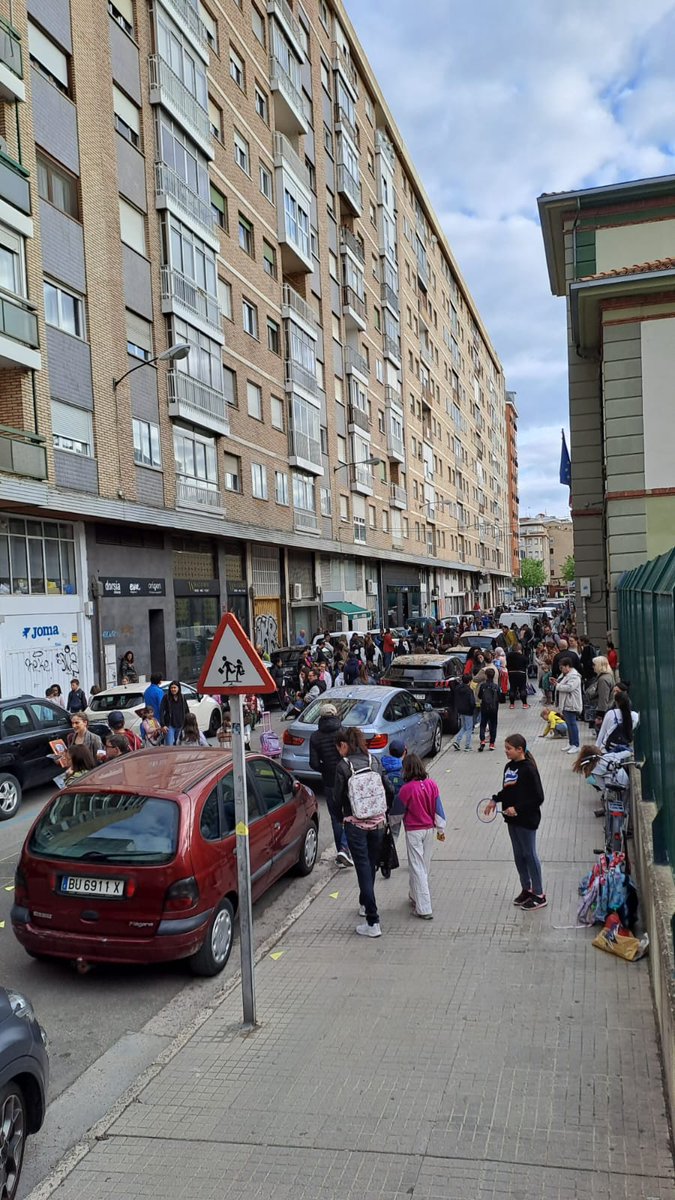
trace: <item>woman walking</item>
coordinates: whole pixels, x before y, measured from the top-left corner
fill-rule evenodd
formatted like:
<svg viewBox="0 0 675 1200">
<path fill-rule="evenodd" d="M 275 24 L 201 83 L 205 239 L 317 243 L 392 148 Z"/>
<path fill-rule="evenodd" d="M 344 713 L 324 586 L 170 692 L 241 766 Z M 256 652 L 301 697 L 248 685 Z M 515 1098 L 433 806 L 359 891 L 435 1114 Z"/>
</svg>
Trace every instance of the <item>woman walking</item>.
<svg viewBox="0 0 675 1200">
<path fill-rule="evenodd" d="M 358 935 L 376 938 L 382 936 L 374 889 L 374 879 L 381 857 L 387 809 L 393 801 L 394 791 L 389 779 L 382 775 L 380 763 L 369 753 L 363 733 L 356 727 L 352 726 L 337 732 L 336 744 L 341 760 L 335 769 L 334 796 L 334 807 L 337 818 L 342 821 L 348 845 L 360 888 L 359 902 L 361 915 L 366 917 L 366 923 L 356 926 Z M 370 816 L 357 816 L 357 812 L 370 811 Z"/>
<path fill-rule="evenodd" d="M 403 765 L 403 783 L 399 792 L 399 801 L 404 811 L 403 815 L 409 871 L 409 895 L 413 913 L 422 919 L 429 920 L 433 919 L 429 882 L 429 873 L 436 829 L 444 839 L 445 817 L 437 784 L 429 778 L 422 762 L 416 754 L 406 755 Z"/>
<path fill-rule="evenodd" d="M 160 717 L 166 745 L 171 746 L 177 743 L 189 712 L 187 701 L 184 696 L 179 681 L 174 680 L 170 682 L 168 690 L 162 701 L 160 711 Z"/>
<path fill-rule="evenodd" d="M 542 908 L 547 905 L 547 898 L 543 888 L 541 866 L 536 847 L 536 834 L 541 818 L 541 806 L 544 801 L 543 787 L 534 758 L 528 750 L 525 738 L 519 734 L 512 734 L 505 739 L 505 751 L 508 762 L 504 770 L 502 790 L 493 796 L 490 807 L 493 812 L 497 804 L 501 805 L 502 814 L 507 824 L 512 845 L 514 859 L 521 883 L 521 891 L 512 903 L 528 911 Z"/>
</svg>

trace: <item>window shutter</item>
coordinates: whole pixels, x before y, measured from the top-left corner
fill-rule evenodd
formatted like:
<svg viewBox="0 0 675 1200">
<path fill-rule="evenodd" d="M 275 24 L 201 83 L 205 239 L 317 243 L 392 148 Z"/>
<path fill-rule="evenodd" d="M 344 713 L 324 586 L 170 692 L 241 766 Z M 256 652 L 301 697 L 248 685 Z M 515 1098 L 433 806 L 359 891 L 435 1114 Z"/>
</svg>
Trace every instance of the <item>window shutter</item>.
<svg viewBox="0 0 675 1200">
<path fill-rule="evenodd" d="M 133 28 L 134 26 L 133 0 L 114 0 L 114 6 L 131 27 Z"/>
<path fill-rule="evenodd" d="M 60 81 L 67 90 L 69 86 L 68 67 L 68 57 L 29 20 L 28 24 L 29 44 L 29 52 L 45 69 L 48 73 Z"/>
<path fill-rule="evenodd" d="M 152 331 L 152 324 L 132 311 L 126 310 L 126 328 L 127 340 L 135 345 L 152 353 L 153 348 Z"/>
<path fill-rule="evenodd" d="M 145 226 L 143 214 L 120 198 L 119 203 L 121 240 L 141 255 L 146 255 Z"/>
<path fill-rule="evenodd" d="M 136 134 L 140 136 L 140 112 L 137 106 L 129 100 L 125 94 L 113 83 L 113 102 L 115 114 L 121 118 Z"/>
<path fill-rule="evenodd" d="M 88 411 L 52 398 L 51 406 L 52 418 L 52 430 L 55 435 L 83 442 L 91 448 L 92 442 L 92 414 Z"/>
</svg>

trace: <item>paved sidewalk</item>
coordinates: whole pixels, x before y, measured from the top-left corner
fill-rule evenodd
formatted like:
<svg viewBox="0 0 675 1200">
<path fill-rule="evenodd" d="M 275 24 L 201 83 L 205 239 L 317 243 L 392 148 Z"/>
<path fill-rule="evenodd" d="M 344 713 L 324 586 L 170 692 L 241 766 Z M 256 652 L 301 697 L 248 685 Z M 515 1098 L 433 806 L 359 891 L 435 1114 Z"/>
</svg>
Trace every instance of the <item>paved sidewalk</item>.
<svg viewBox="0 0 675 1200">
<path fill-rule="evenodd" d="M 499 742 L 516 728 L 531 737 L 547 794 L 540 846 L 549 907 L 533 914 L 519 911 L 510 902 L 519 888 L 502 819 L 486 826 L 476 821 L 475 802 L 499 786 L 504 754 L 444 751 L 434 765 L 448 815 L 447 841 L 437 845 L 432 868 L 433 922 L 421 922 L 408 913 L 406 865 L 376 886 L 384 934 L 378 941 L 356 937 L 357 897 L 352 872 L 339 873 L 295 924 L 257 970 L 259 1030 L 242 1034 L 240 993 L 231 994 L 113 1124 L 54 1192 L 55 1200 L 127 1200 L 190 1197 L 206 1200 L 559 1200 L 674 1200 L 675 1186 L 646 963 L 628 964 L 591 948 L 592 931 L 574 929 L 578 879 L 588 867 L 599 834 L 590 787 L 573 775 L 559 744 L 533 740 L 541 725 L 536 709 L 501 713 Z"/>
</svg>

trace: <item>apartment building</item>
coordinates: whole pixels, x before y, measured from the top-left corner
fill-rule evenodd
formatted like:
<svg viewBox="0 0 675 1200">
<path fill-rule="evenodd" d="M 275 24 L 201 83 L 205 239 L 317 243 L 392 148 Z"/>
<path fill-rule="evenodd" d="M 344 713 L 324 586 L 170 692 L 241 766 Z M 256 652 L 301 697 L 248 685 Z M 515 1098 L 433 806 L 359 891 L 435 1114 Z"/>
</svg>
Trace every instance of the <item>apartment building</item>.
<svg viewBox="0 0 675 1200">
<path fill-rule="evenodd" d="M 513 578 L 517 578 L 520 572 L 519 517 L 518 468 L 517 440 L 518 414 L 516 404 L 516 393 L 512 391 L 506 391 L 507 467 L 508 501 L 508 544 L 510 548 L 510 567 Z"/>
<path fill-rule="evenodd" d="M 540 561 L 544 570 L 544 583 L 554 593 L 567 587 L 564 577 L 564 569 L 567 559 L 573 556 L 573 524 L 570 519 L 551 517 L 545 513 L 532 518 L 519 518 L 519 558 Z"/>
<path fill-rule="evenodd" d="M 545 514 L 540 514 L 535 518 L 520 518 L 519 525 L 519 560 L 528 559 L 538 562 L 542 565 L 544 572 L 544 584 L 548 585 L 550 581 L 550 567 L 549 538 Z"/>
<path fill-rule="evenodd" d="M 563 589 L 567 587 L 567 582 L 564 577 L 565 566 L 569 558 L 573 558 L 574 554 L 573 537 L 573 524 L 571 519 L 557 519 L 553 518 L 548 520 L 546 524 L 549 542 L 549 579 L 551 586 L 555 589 Z"/>
<path fill-rule="evenodd" d="M 131 647 L 141 670 L 195 678 L 221 611 L 234 611 L 255 640 L 269 648 L 317 627 L 375 626 L 497 603 L 511 573 L 506 401 L 501 365 L 341 3 L 229 0 L 0 0 L 0 233 L 4 258 L 0 298 L 0 643 L 3 692 L 33 690 L 54 679 L 113 680 L 119 657 Z"/>
</svg>

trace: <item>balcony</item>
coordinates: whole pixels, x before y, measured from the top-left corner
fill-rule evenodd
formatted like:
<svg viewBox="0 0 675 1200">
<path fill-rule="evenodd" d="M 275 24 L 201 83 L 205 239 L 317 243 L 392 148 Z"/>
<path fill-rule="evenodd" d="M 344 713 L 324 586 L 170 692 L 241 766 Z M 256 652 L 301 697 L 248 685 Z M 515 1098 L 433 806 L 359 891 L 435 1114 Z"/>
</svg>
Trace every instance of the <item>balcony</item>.
<svg viewBox="0 0 675 1200">
<path fill-rule="evenodd" d="M 342 289 L 342 310 L 347 325 L 362 331 L 366 329 L 367 317 L 367 302 L 365 298 L 360 297 L 352 287 L 344 286 Z"/>
<path fill-rule="evenodd" d="M 347 54 L 342 49 L 337 42 L 332 42 L 332 65 L 334 70 L 339 70 L 343 77 L 349 85 L 354 94 L 354 99 L 358 99 L 358 78 L 356 70 Z"/>
<path fill-rule="evenodd" d="M 434 357 L 431 348 L 423 342 L 420 342 L 419 353 L 421 361 L 430 369 L 434 369 Z"/>
<path fill-rule="evenodd" d="M 387 334 L 383 335 L 383 347 L 384 357 L 390 360 L 396 367 L 400 368 L 401 360 L 400 337 L 395 338 Z"/>
<path fill-rule="evenodd" d="M 299 387 L 316 399 L 316 403 L 320 402 L 321 392 L 316 375 L 307 367 L 293 359 L 285 359 L 285 387 L 287 391 L 292 392 L 295 386 Z"/>
<path fill-rule="evenodd" d="M 0 472 L 41 480 L 47 479 L 47 460 L 44 438 L 38 435 L 16 430 L 10 427 L 0 425 Z"/>
<path fill-rule="evenodd" d="M 429 271 L 428 264 L 425 253 L 422 257 L 419 253 L 417 256 L 417 275 L 418 281 L 425 291 L 428 290 L 429 280 Z"/>
<path fill-rule="evenodd" d="M 267 7 L 268 14 L 274 16 L 279 23 L 287 38 L 291 43 L 298 59 L 305 60 L 301 28 L 287 0 L 268 0 Z"/>
<path fill-rule="evenodd" d="M 344 364 L 346 373 L 353 373 L 359 375 L 366 383 L 369 381 L 370 371 L 369 363 L 362 354 L 352 347 L 348 345 L 344 347 Z"/>
<path fill-rule="evenodd" d="M 209 48 L 206 28 L 199 15 L 198 9 L 188 0 L 162 0 L 163 5 L 169 12 L 179 27 L 186 35 L 198 51 L 207 64 L 209 60 Z"/>
<path fill-rule="evenodd" d="M 223 393 L 179 370 L 169 370 L 168 375 L 168 404 L 169 414 L 173 417 L 184 420 L 221 435 L 229 437 L 230 429 L 229 417 Z"/>
<path fill-rule="evenodd" d="M 362 267 L 365 266 L 365 251 L 362 241 L 350 230 L 343 225 L 340 229 L 340 250 L 344 253 L 349 251 Z"/>
<path fill-rule="evenodd" d="M 350 402 L 348 413 L 348 423 L 351 431 L 351 427 L 354 427 L 370 435 L 370 421 L 367 412 Z"/>
<path fill-rule="evenodd" d="M 167 109 L 195 140 L 209 159 L 215 157 L 212 146 L 209 113 L 190 92 L 179 77 L 159 55 L 149 55 L 150 90 L 150 102 L 154 104 L 159 103 Z"/>
<path fill-rule="evenodd" d="M 289 431 L 289 464 L 314 475 L 323 475 L 324 471 L 323 467 L 321 447 L 320 441 L 292 427 Z"/>
<path fill-rule="evenodd" d="M 41 370 L 41 357 L 39 350 L 38 320 L 35 308 L 30 302 L 19 297 L 0 294 L 0 369 L 17 368 Z"/>
<path fill-rule="evenodd" d="M 305 163 L 293 147 L 291 141 L 283 133 L 274 132 L 274 143 L 275 166 L 280 167 L 286 166 L 295 177 L 297 181 L 307 192 L 311 192 L 310 173 Z"/>
<path fill-rule="evenodd" d="M 224 335 L 220 310 L 217 298 L 209 294 L 180 272 L 168 266 L 162 266 L 161 271 L 162 311 L 166 313 L 174 312 L 178 315 L 205 327 L 205 332 L 219 342 L 224 343 Z"/>
<path fill-rule="evenodd" d="M 299 318 L 302 323 L 309 328 L 310 332 L 316 337 L 319 327 L 319 314 L 297 291 L 288 284 L 283 284 L 282 318 L 293 320 Z"/>
<path fill-rule="evenodd" d="M 287 70 L 275 56 L 270 55 L 270 88 L 274 95 L 275 107 L 275 125 L 281 132 L 292 136 L 307 132 L 309 127 L 307 106 L 299 86 L 294 83 Z"/>
<path fill-rule="evenodd" d="M 388 457 L 402 463 L 405 459 L 405 448 L 403 439 L 401 435 L 398 431 L 398 426 L 394 426 L 390 418 L 387 422 L 386 433 Z"/>
<path fill-rule="evenodd" d="M 161 208 L 174 206 L 179 210 L 178 215 L 188 217 L 206 233 L 212 241 L 216 238 L 214 214 L 210 204 L 195 193 L 165 162 L 155 162 L 155 187 L 157 208 Z"/>
<path fill-rule="evenodd" d="M 22 53 L 19 34 L 13 27 L 0 18 L 0 97 L 9 102 L 25 100 L 25 87 L 23 81 L 23 70 Z"/>
<path fill-rule="evenodd" d="M 363 206 L 362 199 L 362 188 L 360 183 L 352 174 L 344 163 L 338 163 L 337 172 L 337 189 L 340 195 L 347 201 L 353 212 L 357 216 L 361 215 Z"/>
<path fill-rule="evenodd" d="M 423 504 L 422 511 L 424 518 L 432 523 L 436 523 L 437 517 L 437 510 L 435 504 L 427 501 Z"/>
<path fill-rule="evenodd" d="M 391 483 L 389 491 L 390 506 L 400 509 L 407 509 L 408 502 L 406 489 L 399 484 Z"/>
<path fill-rule="evenodd" d="M 384 155 L 388 162 L 390 168 L 393 172 L 396 166 L 394 147 L 383 129 L 377 129 L 375 135 L 376 151 Z"/>
<path fill-rule="evenodd" d="M 435 389 L 429 380 L 421 379 L 421 389 L 424 400 L 431 404 L 435 401 Z"/>
<path fill-rule="evenodd" d="M 222 512 L 222 496 L 216 486 L 189 476 L 176 475 L 176 506 L 200 510 L 204 508 L 215 514 Z"/>
<path fill-rule="evenodd" d="M 431 424 L 425 423 L 423 426 L 423 439 L 426 443 L 431 444 L 433 440 L 433 432 Z"/>
<path fill-rule="evenodd" d="M 31 198 L 28 177 L 29 173 L 10 157 L 0 151 L 0 199 L 27 216 L 31 216 Z M 17 218 L 19 223 L 17 227 L 24 233 L 28 234 L 27 223 L 21 218 Z"/>
<path fill-rule="evenodd" d="M 373 480 L 372 467 L 360 464 L 353 464 L 350 469 L 350 486 L 352 490 L 364 495 L 372 495 L 373 489 Z"/>
<path fill-rule="evenodd" d="M 402 397 L 400 391 L 389 385 L 385 386 L 385 404 L 388 406 L 392 406 L 398 408 L 402 414 L 403 409 L 402 402 Z"/>
<path fill-rule="evenodd" d="M 316 513 L 305 510 L 294 509 L 293 518 L 294 528 L 296 531 L 319 535 L 320 531 L 320 523 L 318 515 Z"/>
<path fill-rule="evenodd" d="M 357 149 L 359 147 L 360 141 L 357 129 L 350 117 L 343 107 L 338 102 L 334 106 L 334 118 L 336 128 L 346 133 Z"/>
<path fill-rule="evenodd" d="M 381 299 L 383 304 L 387 307 L 398 317 L 400 310 L 400 304 L 398 296 L 391 286 L 387 283 L 383 282 L 381 285 Z"/>
</svg>

